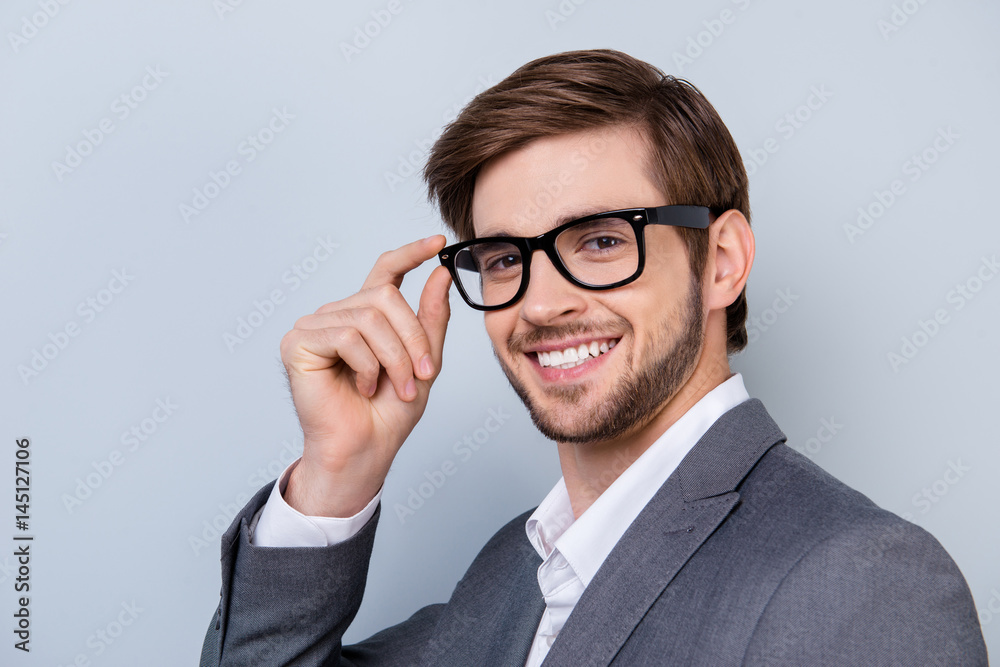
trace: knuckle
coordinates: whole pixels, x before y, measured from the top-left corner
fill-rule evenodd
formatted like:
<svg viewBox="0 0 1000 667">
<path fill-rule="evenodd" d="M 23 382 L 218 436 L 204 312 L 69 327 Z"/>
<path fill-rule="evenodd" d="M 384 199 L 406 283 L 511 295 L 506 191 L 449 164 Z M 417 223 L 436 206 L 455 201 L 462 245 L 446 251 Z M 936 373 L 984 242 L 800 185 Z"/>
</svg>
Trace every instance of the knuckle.
<svg viewBox="0 0 1000 667">
<path fill-rule="evenodd" d="M 380 253 L 377 259 L 375 265 L 380 266 L 392 262 L 394 251 L 392 250 L 387 250 Z"/>
<path fill-rule="evenodd" d="M 377 308 L 369 307 L 360 309 L 356 312 L 355 316 L 359 323 L 370 328 L 379 324 L 384 318 L 381 312 Z"/>
<path fill-rule="evenodd" d="M 299 345 L 300 336 L 297 331 L 293 330 L 286 333 L 282 338 L 279 345 L 280 356 L 283 363 L 286 367 L 292 362 L 296 355 L 296 351 Z"/>
<path fill-rule="evenodd" d="M 373 288 L 375 298 L 382 303 L 389 303 L 395 300 L 399 292 L 397 288 L 394 285 L 386 283 L 386 284 L 379 285 Z"/>
<path fill-rule="evenodd" d="M 314 313 L 315 315 L 327 313 L 335 310 L 340 307 L 341 301 L 335 301 L 323 305 L 318 308 Z"/>
<path fill-rule="evenodd" d="M 357 371 L 367 378 L 376 379 L 380 371 L 380 364 L 374 359 L 369 359 L 361 364 L 362 368 Z"/>
<path fill-rule="evenodd" d="M 329 335 L 332 341 L 335 345 L 348 346 L 355 344 L 362 338 L 360 334 L 354 327 L 340 327 L 330 331 Z"/>
<path fill-rule="evenodd" d="M 410 363 L 409 355 L 406 352 L 405 348 L 401 345 L 393 344 L 386 351 L 389 362 L 393 367 L 402 370 L 404 370 L 409 367 Z"/>
<path fill-rule="evenodd" d="M 280 348 L 283 354 L 287 350 L 295 346 L 299 335 L 295 329 L 293 329 L 285 333 L 280 342 Z"/>
<path fill-rule="evenodd" d="M 407 330 L 404 335 L 404 341 L 408 346 L 423 347 L 427 345 L 427 338 L 422 328 L 418 324 L 413 328 Z"/>
</svg>

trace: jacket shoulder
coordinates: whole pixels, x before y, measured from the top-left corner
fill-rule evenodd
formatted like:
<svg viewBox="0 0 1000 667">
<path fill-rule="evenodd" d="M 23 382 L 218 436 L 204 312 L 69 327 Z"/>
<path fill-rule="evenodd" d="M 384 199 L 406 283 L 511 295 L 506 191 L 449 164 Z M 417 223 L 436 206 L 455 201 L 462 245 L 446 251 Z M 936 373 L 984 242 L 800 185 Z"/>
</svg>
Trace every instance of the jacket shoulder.
<svg viewBox="0 0 1000 667">
<path fill-rule="evenodd" d="M 781 443 L 771 448 L 758 462 L 737 488 L 741 498 L 733 516 L 741 522 L 758 521 L 767 524 L 781 524 L 790 528 L 770 536 L 797 543 L 818 542 L 840 531 L 857 529 L 859 525 L 879 526 L 889 524 L 914 526 L 896 515 L 880 507 L 866 496 L 834 477 L 805 456 Z"/>
<path fill-rule="evenodd" d="M 961 572 L 946 550 L 929 532 L 884 509 L 787 446 L 779 445 L 769 451 L 740 487 L 741 503 L 733 518 L 745 512 L 741 541 L 767 554 L 766 565 L 772 591 L 757 622 L 747 653 L 747 664 L 798 664 L 823 655 L 824 664 L 855 664 L 863 655 L 868 664 L 907 664 L 910 660 L 928 661 L 922 664 L 986 664 L 985 650 L 971 593 Z"/>
</svg>

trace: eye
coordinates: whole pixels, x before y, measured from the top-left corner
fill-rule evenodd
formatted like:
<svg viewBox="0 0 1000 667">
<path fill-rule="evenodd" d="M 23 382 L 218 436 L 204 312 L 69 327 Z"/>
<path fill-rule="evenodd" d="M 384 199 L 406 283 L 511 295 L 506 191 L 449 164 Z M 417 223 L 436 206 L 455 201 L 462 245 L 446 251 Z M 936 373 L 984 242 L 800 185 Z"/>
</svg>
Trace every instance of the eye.
<svg viewBox="0 0 1000 667">
<path fill-rule="evenodd" d="M 578 249 L 577 252 L 602 254 L 624 250 L 629 244 L 630 240 L 617 233 L 608 233 L 604 230 L 603 233 L 599 233 L 580 239 L 577 245 Z"/>
<path fill-rule="evenodd" d="M 520 259 L 519 255 L 513 254 L 506 254 L 493 257 L 487 259 L 483 265 L 484 271 L 492 271 L 510 269 L 520 264 Z"/>
<path fill-rule="evenodd" d="M 574 254 L 590 257 L 595 260 L 605 260 L 635 246 L 635 231 L 627 221 L 616 218 L 601 218 L 577 223 L 562 232 L 556 242 L 561 256 L 566 257 Z"/>
<path fill-rule="evenodd" d="M 505 242 L 488 241 L 472 245 L 467 251 L 473 262 L 469 268 L 483 274 L 489 273 L 494 274 L 506 273 L 517 270 L 521 262 L 520 250 L 515 245 Z"/>
<path fill-rule="evenodd" d="M 609 236 L 601 236 L 586 240 L 583 244 L 583 249 L 602 250 L 614 247 L 622 242 L 622 239 Z"/>
</svg>

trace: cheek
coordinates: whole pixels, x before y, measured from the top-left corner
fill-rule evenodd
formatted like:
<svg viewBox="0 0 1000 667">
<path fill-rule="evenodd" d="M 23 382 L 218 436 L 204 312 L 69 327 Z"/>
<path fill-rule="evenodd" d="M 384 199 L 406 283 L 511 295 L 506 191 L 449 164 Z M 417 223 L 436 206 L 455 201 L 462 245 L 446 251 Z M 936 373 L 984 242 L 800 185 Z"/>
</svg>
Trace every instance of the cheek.
<svg viewBox="0 0 1000 667">
<path fill-rule="evenodd" d="M 501 353 L 506 353 L 508 340 L 512 331 L 512 326 L 509 315 L 506 310 L 488 312 L 484 313 L 484 325 L 487 333 L 495 349 Z"/>
<path fill-rule="evenodd" d="M 682 253 L 665 253 L 659 256 L 647 257 L 645 267 L 640 281 L 648 277 L 652 289 L 656 290 L 660 297 L 672 301 L 675 295 L 685 295 L 691 280 L 691 274 L 687 256 Z"/>
<path fill-rule="evenodd" d="M 686 289 L 690 274 L 686 243 L 675 229 L 661 226 L 646 227 L 646 251 L 644 275 L 646 271 L 650 271 L 663 281 L 674 283 L 682 289 Z"/>
<path fill-rule="evenodd" d="M 656 356 L 660 348 L 675 334 L 683 318 L 687 284 L 681 287 L 667 277 L 650 272 L 618 293 L 615 301 L 604 304 L 606 311 L 619 329 L 623 330 L 630 344 L 624 349 L 627 363 L 642 363 L 651 356 Z"/>
</svg>

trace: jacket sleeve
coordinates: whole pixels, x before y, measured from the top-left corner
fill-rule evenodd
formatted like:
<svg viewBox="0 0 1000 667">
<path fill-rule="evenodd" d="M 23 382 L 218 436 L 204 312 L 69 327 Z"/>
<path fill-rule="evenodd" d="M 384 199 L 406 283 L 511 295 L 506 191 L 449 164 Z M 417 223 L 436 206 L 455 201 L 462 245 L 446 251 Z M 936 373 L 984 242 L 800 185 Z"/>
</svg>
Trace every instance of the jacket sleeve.
<svg viewBox="0 0 1000 667">
<path fill-rule="evenodd" d="M 971 592 L 958 567 L 937 540 L 923 529 L 894 517 L 845 530 L 816 545 L 798 561 L 775 591 L 755 629 L 743 664 L 748 665 L 952 665 L 985 666 L 989 661 Z"/>
<path fill-rule="evenodd" d="M 382 632 L 355 648 L 343 649 L 341 642 L 342 636 L 356 615 L 363 596 L 379 510 L 358 534 L 344 542 L 327 547 L 260 547 L 250 544 L 250 521 L 266 501 L 271 489 L 270 484 L 260 490 L 236 518 L 222 539 L 222 588 L 219 606 L 209 626 L 202 650 L 201 667 L 271 666 L 286 665 L 304 666 L 393 664 L 395 660 L 413 660 L 413 651 L 426 642 L 439 609 L 434 605 L 418 612 L 406 622 Z"/>
</svg>

